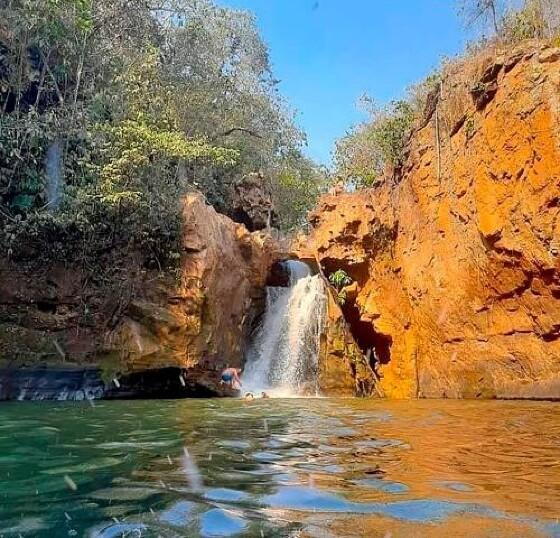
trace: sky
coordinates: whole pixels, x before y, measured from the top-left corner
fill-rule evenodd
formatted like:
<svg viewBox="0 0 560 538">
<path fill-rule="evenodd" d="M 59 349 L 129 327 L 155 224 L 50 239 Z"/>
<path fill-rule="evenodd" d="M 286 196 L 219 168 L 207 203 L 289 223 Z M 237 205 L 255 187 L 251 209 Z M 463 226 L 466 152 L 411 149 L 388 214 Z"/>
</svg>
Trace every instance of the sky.
<svg viewBox="0 0 560 538">
<path fill-rule="evenodd" d="M 464 28 L 457 14 L 454 0 L 220 0 L 221 5 L 252 11 L 256 16 L 260 32 L 269 47 L 275 77 L 281 81 L 280 90 L 297 114 L 297 122 L 307 134 L 308 142 L 307 154 L 319 163 L 329 164 L 334 143 L 354 124 L 365 117 L 357 105 L 358 98 L 366 93 L 381 103 L 402 97 L 407 87 L 419 81 L 437 67 L 442 57 L 455 55 L 463 49 L 466 38 Z"/>
</svg>

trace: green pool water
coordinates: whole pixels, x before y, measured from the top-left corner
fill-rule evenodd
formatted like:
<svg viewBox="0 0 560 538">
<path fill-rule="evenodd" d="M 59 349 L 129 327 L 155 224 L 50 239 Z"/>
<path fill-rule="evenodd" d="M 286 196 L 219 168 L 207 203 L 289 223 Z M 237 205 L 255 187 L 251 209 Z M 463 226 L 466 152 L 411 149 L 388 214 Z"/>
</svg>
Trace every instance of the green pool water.
<svg viewBox="0 0 560 538">
<path fill-rule="evenodd" d="M 553 403 L 442 401 L 396 402 L 318 399 L 236 401 L 232 400 L 130 401 L 83 403 L 8 403 L 0 405 L 0 536 L 9 537 L 194 537 L 198 536 L 297 537 L 391 536 L 560 536 L 560 405 Z"/>
</svg>

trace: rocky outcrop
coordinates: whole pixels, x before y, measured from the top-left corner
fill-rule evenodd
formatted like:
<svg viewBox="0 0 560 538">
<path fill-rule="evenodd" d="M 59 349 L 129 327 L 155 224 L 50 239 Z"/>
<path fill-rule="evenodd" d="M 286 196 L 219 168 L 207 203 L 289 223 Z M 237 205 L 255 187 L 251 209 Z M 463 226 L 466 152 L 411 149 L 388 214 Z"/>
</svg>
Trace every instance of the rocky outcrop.
<svg viewBox="0 0 560 538">
<path fill-rule="evenodd" d="M 216 212 L 200 194 L 190 194 L 183 199 L 183 226 L 180 259 L 174 272 L 149 270 L 130 259 L 127 263 L 125 277 L 116 283 L 98 279 L 78 265 L 40 267 L 5 261 L 0 265 L 0 368 L 60 368 L 77 367 L 98 368 L 103 378 L 110 380 L 133 373 L 176 368 L 195 395 L 203 386 L 208 393 L 221 394 L 218 371 L 225 367 L 241 365 L 246 338 L 254 318 L 263 307 L 265 282 L 276 256 L 276 245 L 266 234 L 249 232 L 245 227 Z"/>
<path fill-rule="evenodd" d="M 381 395 L 378 391 L 376 374 L 367 358 L 357 344 L 339 306 L 332 293 L 328 293 L 327 306 L 324 326 L 321 338 L 319 361 L 318 385 L 321 393 L 326 396 L 343 397 L 354 396 L 365 397 Z"/>
<path fill-rule="evenodd" d="M 273 227 L 277 227 L 278 223 L 278 217 L 274 208 L 270 194 L 267 190 L 263 176 L 258 173 L 253 173 L 236 182 L 233 188 L 233 207 L 231 216 L 234 221 L 244 224 L 248 230 L 253 231 L 262 230 Z"/>
<path fill-rule="evenodd" d="M 560 398 L 560 50 L 527 46 L 506 55 L 466 61 L 447 76 L 423 126 L 413 135 L 407 161 L 400 175 L 371 190 L 323 197 L 311 218 L 313 229 L 310 246 L 326 274 L 342 268 L 357 282 L 357 289 L 342 310 L 363 353 L 370 349 L 373 363 L 381 378 L 379 388 L 387 397 L 514 398 Z"/>
</svg>

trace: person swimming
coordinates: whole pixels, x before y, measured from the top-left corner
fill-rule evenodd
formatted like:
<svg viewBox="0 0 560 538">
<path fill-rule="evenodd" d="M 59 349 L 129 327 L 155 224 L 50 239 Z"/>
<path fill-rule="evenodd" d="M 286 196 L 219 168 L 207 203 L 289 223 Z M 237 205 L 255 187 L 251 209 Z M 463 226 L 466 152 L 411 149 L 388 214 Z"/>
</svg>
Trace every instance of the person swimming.
<svg viewBox="0 0 560 538">
<path fill-rule="evenodd" d="M 239 375 L 242 373 L 242 369 L 232 368 L 226 368 L 221 375 L 221 379 L 220 384 L 227 384 L 232 388 L 238 390 L 242 385 Z"/>
<path fill-rule="evenodd" d="M 267 393 L 263 391 L 261 394 L 261 398 L 266 399 L 271 397 L 267 394 Z"/>
</svg>

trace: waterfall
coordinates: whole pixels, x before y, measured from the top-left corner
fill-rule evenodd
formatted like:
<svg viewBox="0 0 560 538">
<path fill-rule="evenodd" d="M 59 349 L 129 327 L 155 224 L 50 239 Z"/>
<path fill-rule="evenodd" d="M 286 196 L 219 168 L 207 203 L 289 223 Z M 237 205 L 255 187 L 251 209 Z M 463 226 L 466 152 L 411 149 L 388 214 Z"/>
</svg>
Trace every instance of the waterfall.
<svg viewBox="0 0 560 538">
<path fill-rule="evenodd" d="M 262 390 L 274 396 L 316 395 L 318 390 L 317 381 L 319 348 L 326 301 L 324 284 L 319 275 L 312 276 L 309 267 L 302 262 L 288 261 L 286 265 L 290 276 L 289 288 L 271 287 L 267 288 L 267 302 L 264 318 L 248 350 L 246 367 L 242 377 L 244 391 L 259 394 Z"/>
<path fill-rule="evenodd" d="M 60 204 L 62 180 L 62 143 L 57 138 L 49 147 L 45 159 L 46 185 L 46 193 L 47 203 L 50 211 L 57 210 Z"/>
</svg>

